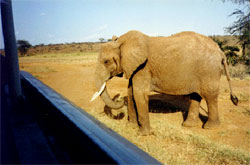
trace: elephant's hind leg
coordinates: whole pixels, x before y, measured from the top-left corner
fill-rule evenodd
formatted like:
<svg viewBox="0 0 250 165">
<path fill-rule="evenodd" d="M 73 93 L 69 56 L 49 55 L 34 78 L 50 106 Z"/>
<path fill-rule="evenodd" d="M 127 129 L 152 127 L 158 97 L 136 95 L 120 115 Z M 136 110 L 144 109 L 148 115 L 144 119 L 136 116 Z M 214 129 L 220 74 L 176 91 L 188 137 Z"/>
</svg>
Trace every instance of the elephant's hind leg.
<svg viewBox="0 0 250 165">
<path fill-rule="evenodd" d="M 208 109 L 208 121 L 205 123 L 204 128 L 207 129 L 216 127 L 220 125 L 220 123 L 218 111 L 218 94 L 214 94 L 216 95 L 210 95 L 210 96 L 205 98 L 207 103 Z"/>
<path fill-rule="evenodd" d="M 187 118 L 183 123 L 182 125 L 186 127 L 194 127 L 199 125 L 200 124 L 199 119 L 199 111 L 200 103 L 202 98 L 196 93 L 194 93 L 190 95 L 190 99 L 191 101 L 189 109 Z"/>
<path fill-rule="evenodd" d="M 204 126 L 205 129 L 213 128 L 219 126 L 220 124 L 219 116 L 218 111 L 218 101 L 219 89 L 219 85 L 220 85 L 218 81 L 213 81 L 206 85 L 206 89 L 205 87 L 203 91 L 204 96 L 203 96 L 206 101 L 208 109 L 208 119 Z"/>
</svg>

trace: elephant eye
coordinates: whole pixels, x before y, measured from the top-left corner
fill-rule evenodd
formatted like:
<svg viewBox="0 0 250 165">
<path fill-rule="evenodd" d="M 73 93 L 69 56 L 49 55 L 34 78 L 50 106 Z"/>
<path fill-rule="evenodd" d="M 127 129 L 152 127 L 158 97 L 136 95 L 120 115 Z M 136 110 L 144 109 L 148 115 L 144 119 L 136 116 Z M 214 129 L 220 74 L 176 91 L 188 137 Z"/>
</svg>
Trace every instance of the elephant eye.
<svg viewBox="0 0 250 165">
<path fill-rule="evenodd" d="M 109 62 L 109 60 L 104 60 L 104 64 L 108 64 Z"/>
</svg>

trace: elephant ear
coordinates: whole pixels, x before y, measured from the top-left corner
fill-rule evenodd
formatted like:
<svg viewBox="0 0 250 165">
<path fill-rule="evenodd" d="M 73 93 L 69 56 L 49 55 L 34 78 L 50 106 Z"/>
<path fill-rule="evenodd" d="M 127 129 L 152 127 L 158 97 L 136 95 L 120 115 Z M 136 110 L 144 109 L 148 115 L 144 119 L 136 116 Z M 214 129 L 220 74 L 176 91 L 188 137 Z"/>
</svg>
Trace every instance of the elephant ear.
<svg viewBox="0 0 250 165">
<path fill-rule="evenodd" d="M 112 41 L 116 41 L 118 38 L 118 37 L 114 35 L 113 37 L 112 35 Z"/>
<path fill-rule="evenodd" d="M 147 60 L 149 52 L 148 51 L 148 36 L 144 35 L 144 34 L 137 31 L 131 31 L 127 33 L 120 37 L 119 36 L 118 42 L 122 42 L 120 49 L 121 49 L 121 66 L 125 74 L 125 76 L 128 80 L 129 79 L 135 70 L 142 64 Z"/>
</svg>

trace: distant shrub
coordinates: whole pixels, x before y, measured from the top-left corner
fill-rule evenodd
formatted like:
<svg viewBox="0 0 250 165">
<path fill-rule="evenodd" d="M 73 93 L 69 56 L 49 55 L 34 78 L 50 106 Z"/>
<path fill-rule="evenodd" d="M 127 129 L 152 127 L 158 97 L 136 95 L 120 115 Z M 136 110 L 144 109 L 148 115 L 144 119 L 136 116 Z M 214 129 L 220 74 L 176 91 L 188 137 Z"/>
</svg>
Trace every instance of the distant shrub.
<svg viewBox="0 0 250 165">
<path fill-rule="evenodd" d="M 42 44 L 40 44 L 36 46 L 44 47 L 46 45 Z"/>
<path fill-rule="evenodd" d="M 101 42 L 104 42 L 106 40 L 103 38 L 99 38 L 100 43 Z"/>
<path fill-rule="evenodd" d="M 236 46 L 224 46 L 223 49 L 227 58 L 227 62 L 230 64 L 232 64 L 234 66 L 241 61 L 241 58 L 236 54 L 240 51 L 239 48 Z"/>
<path fill-rule="evenodd" d="M 234 66 L 229 66 L 229 72 L 232 77 L 236 77 L 241 79 L 245 79 L 248 75 L 249 77 L 250 70 L 250 66 L 247 66 L 243 64 L 238 64 Z"/>
<path fill-rule="evenodd" d="M 29 48 L 33 47 L 32 46 L 28 41 L 24 40 L 18 40 L 17 43 L 18 50 L 21 56 L 25 56 L 23 55 L 27 54 Z"/>
<path fill-rule="evenodd" d="M 217 39 L 217 38 L 213 36 L 214 37 L 211 37 L 218 45 L 220 48 L 225 54 L 227 58 L 227 62 L 232 65 L 234 66 L 235 65 L 241 61 L 241 59 L 239 55 L 238 54 L 240 50 L 237 46 L 231 46 L 227 45 L 228 41 L 229 40 L 224 39 L 224 40 Z"/>
</svg>

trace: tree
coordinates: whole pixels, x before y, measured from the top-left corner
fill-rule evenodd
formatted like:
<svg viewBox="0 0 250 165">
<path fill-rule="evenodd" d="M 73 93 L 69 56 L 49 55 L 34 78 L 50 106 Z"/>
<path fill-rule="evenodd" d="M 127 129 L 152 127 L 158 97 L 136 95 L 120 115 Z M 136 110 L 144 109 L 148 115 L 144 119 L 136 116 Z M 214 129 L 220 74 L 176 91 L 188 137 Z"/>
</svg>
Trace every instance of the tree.
<svg viewBox="0 0 250 165">
<path fill-rule="evenodd" d="M 22 57 L 23 56 L 27 53 L 28 49 L 32 46 L 28 41 L 24 40 L 18 40 L 17 42 L 17 46 L 20 53 Z"/>
<path fill-rule="evenodd" d="M 248 0 L 228 0 L 236 4 L 243 5 L 244 5 L 244 8 L 240 9 L 236 9 L 230 16 L 236 16 L 237 20 L 230 26 L 226 28 L 226 31 L 230 34 L 235 35 L 239 35 L 239 38 L 242 49 L 242 55 L 244 60 L 249 61 L 250 57 L 250 1 Z M 226 0 L 223 0 L 224 3 Z"/>
<path fill-rule="evenodd" d="M 103 38 L 99 38 L 100 42 L 104 42 L 105 39 Z"/>
</svg>

